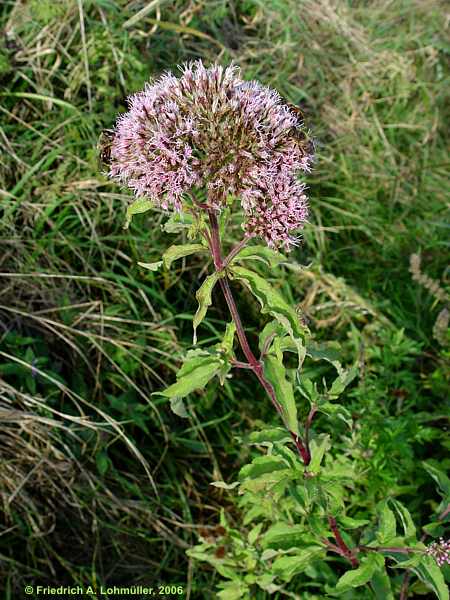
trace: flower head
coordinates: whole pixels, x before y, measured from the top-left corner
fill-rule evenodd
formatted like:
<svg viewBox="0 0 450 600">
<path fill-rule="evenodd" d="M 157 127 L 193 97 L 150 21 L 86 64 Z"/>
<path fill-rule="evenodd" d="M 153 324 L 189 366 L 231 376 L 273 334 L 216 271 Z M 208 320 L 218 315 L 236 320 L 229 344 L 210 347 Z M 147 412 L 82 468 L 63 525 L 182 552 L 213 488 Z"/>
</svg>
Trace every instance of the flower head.
<svg viewBox="0 0 450 600">
<path fill-rule="evenodd" d="M 301 133 L 302 125 L 297 116 L 283 101 L 277 92 L 257 83 L 243 81 L 236 66 L 205 68 L 201 61 L 184 65 L 180 78 L 166 74 L 129 99 L 129 111 L 118 119 L 111 149 L 111 164 L 110 175 L 125 183 L 139 196 L 146 196 L 163 208 L 182 209 L 183 196 L 195 188 L 204 187 L 207 193 L 207 206 L 220 211 L 230 194 L 239 198 L 245 216 L 243 226 L 247 233 L 260 236 L 271 246 L 283 245 L 288 249 L 296 242 L 292 232 L 302 227 L 307 217 L 307 203 L 304 185 L 297 180 L 298 171 L 310 171 L 312 156 Z"/>
<path fill-rule="evenodd" d="M 439 567 L 443 566 L 445 563 L 450 564 L 450 540 L 445 540 L 441 537 L 438 542 L 434 542 L 427 548 L 426 553 L 431 556 L 434 557 Z"/>
</svg>

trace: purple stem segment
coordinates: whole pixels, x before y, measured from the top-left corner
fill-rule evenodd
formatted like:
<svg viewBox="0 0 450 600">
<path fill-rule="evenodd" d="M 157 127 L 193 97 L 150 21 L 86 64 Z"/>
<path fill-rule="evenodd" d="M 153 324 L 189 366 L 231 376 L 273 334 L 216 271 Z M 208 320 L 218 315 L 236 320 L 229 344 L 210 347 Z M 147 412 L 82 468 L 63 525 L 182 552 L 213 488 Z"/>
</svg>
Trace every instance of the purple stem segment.
<svg viewBox="0 0 450 600">
<path fill-rule="evenodd" d="M 227 304 L 236 327 L 236 332 L 243 352 L 248 362 L 247 368 L 251 369 L 255 374 L 267 393 L 273 405 L 283 420 L 284 425 L 288 430 L 294 441 L 305 466 L 309 465 L 311 458 L 308 443 L 304 444 L 299 435 L 292 432 L 286 424 L 281 404 L 277 400 L 275 391 L 271 383 L 266 379 L 262 361 L 257 359 L 251 349 L 231 290 L 227 276 L 218 279 Z M 232 250 L 225 260 L 223 259 L 217 217 L 213 210 L 208 211 L 211 228 L 210 246 L 216 271 L 222 271 L 238 253 L 244 246 L 248 238 L 246 238 Z M 313 416 L 308 418 L 307 425 L 305 429 L 306 437 L 308 439 L 308 429 Z M 242 368 L 243 363 L 238 364 Z"/>
<path fill-rule="evenodd" d="M 339 554 L 340 554 L 348 559 L 355 569 L 359 564 L 358 560 L 343 539 L 338 528 L 336 519 L 332 516 L 328 516 L 328 522 L 331 529 L 339 550 Z"/>
</svg>

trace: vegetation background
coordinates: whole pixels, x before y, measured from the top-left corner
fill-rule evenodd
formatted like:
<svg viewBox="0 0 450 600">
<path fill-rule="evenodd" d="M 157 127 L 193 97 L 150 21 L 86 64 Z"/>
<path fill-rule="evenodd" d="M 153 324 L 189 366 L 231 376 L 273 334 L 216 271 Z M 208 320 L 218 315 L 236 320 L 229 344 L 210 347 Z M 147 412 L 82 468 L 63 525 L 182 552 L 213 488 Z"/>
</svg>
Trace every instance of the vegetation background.
<svg viewBox="0 0 450 600">
<path fill-rule="evenodd" d="M 88 585 L 183 584 L 187 598 L 209 598 L 219 577 L 211 566 L 188 559 L 186 552 L 206 529 L 214 532 L 222 507 L 236 529 L 246 532 L 233 493 L 209 486 L 212 480 L 232 481 L 251 451 L 238 440 L 262 423 L 279 424 L 268 400 L 246 371 L 221 388 L 219 384 L 189 398 L 189 419 L 174 416 L 165 400 L 151 394 L 172 383 L 181 357 L 191 343 L 195 293 L 207 270 L 201 259 L 185 259 L 169 272 L 143 272 L 136 261 L 157 261 L 166 247 L 184 238 L 183 233 L 170 236 L 162 228 L 167 216 L 156 211 L 137 217 L 128 231 L 122 229 L 130 194 L 107 179 L 98 163 L 97 143 L 101 130 L 113 126 L 117 113 L 126 109 L 125 96 L 141 89 L 148 79 L 189 59 L 239 63 L 246 78 L 257 78 L 303 108 L 319 150 L 314 172 L 308 179 L 312 220 L 304 232 L 304 243 L 290 255 L 294 267 L 267 274 L 298 309 L 318 340 L 339 340 L 346 363 L 359 363 L 359 376 L 345 393 L 343 402 L 352 413 L 354 427 L 345 449 L 364 471 L 367 514 L 387 494 L 401 499 L 414 516 L 417 525 L 427 522 L 441 499 L 421 461 L 428 460 L 444 471 L 450 464 L 446 397 L 449 389 L 448 152 L 448 3 L 435 0 L 152 0 L 2 0 L 0 8 L 0 490 L 2 506 L 0 545 L 0 585 L 2 598 L 20 598 L 26 583 Z M 229 315 L 219 293 L 202 329 L 202 343 L 214 343 Z M 256 331 L 264 324 L 256 303 L 237 288 L 247 324 Z M 320 598 L 320 585 L 299 596 L 296 579 L 275 597 Z M 410 598 L 428 594 L 419 581 L 411 581 Z M 317 425 L 341 433 L 325 420 Z"/>
</svg>

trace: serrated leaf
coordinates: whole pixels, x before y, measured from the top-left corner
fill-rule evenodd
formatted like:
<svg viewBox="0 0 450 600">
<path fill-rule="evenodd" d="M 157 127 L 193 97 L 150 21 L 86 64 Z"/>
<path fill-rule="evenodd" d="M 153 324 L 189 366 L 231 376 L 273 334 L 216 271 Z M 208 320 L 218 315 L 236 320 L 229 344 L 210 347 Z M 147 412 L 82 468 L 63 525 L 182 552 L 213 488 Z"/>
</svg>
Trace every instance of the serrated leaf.
<svg viewBox="0 0 450 600">
<path fill-rule="evenodd" d="M 333 365 L 340 375 L 344 372 L 341 365 L 340 358 L 339 344 L 336 342 L 318 343 L 308 339 L 306 346 L 306 355 L 310 357 L 314 360 L 324 360 Z"/>
<path fill-rule="evenodd" d="M 388 501 L 385 500 L 380 503 L 377 508 L 378 516 L 378 529 L 376 533 L 376 538 L 380 544 L 385 545 L 389 543 L 395 537 L 397 532 L 395 515 L 391 509 L 389 508 Z"/>
<path fill-rule="evenodd" d="M 128 229 L 131 222 L 133 216 L 136 214 L 144 213 L 154 207 L 154 203 L 150 200 L 141 198 L 136 200 L 127 208 L 126 215 L 126 219 L 125 223 L 123 227 L 124 229 Z"/>
<path fill-rule="evenodd" d="M 335 379 L 333 383 L 331 388 L 328 393 L 331 398 L 337 398 L 353 380 L 357 376 L 358 372 L 355 366 L 347 370 L 341 371 L 340 375 Z"/>
<path fill-rule="evenodd" d="M 206 277 L 206 278 L 196 293 L 196 298 L 199 305 L 193 320 L 193 328 L 194 330 L 193 341 L 194 346 L 197 341 L 196 331 L 198 326 L 203 320 L 212 301 L 212 291 L 215 285 L 222 275 L 220 272 L 215 272 Z"/>
<path fill-rule="evenodd" d="M 281 253 L 266 246 L 258 245 L 244 247 L 233 260 L 232 262 L 238 262 L 248 260 L 259 260 L 263 262 L 268 266 L 273 268 L 277 266 L 282 262 L 287 262 L 288 259 Z"/>
<path fill-rule="evenodd" d="M 264 361 L 264 373 L 267 379 L 272 385 L 274 389 L 276 397 L 283 410 L 284 420 L 287 426 L 293 433 L 298 434 L 299 432 L 298 426 L 297 411 L 292 384 L 286 377 L 286 370 L 279 358 L 269 354 Z"/>
<path fill-rule="evenodd" d="M 168 398 L 183 398 L 192 392 L 197 389 L 203 389 L 208 382 L 220 371 L 223 365 L 221 360 L 216 356 L 208 354 L 190 356 L 185 362 L 177 374 L 177 381 L 162 392 L 157 393 Z"/>
<path fill-rule="evenodd" d="M 184 418 L 190 417 L 187 411 L 183 401 L 181 397 L 175 397 L 170 399 L 170 405 L 172 412 L 178 416 Z"/>
<path fill-rule="evenodd" d="M 301 394 L 310 401 L 311 404 L 318 404 L 320 396 L 319 395 L 316 384 L 312 382 L 309 378 L 305 377 L 300 377 L 300 384 L 298 388 Z"/>
<path fill-rule="evenodd" d="M 303 362 L 305 355 L 304 339 L 305 333 L 298 316 L 293 308 L 288 304 L 277 290 L 265 279 L 256 273 L 249 270 L 243 267 L 232 265 L 228 269 L 234 279 L 240 280 L 252 293 L 257 298 L 261 305 L 261 312 L 273 316 L 284 328 L 294 342 L 297 348 L 299 363 L 299 368 Z"/>
<path fill-rule="evenodd" d="M 316 439 L 312 439 L 310 446 L 312 459 L 309 465 L 309 470 L 314 473 L 319 471 L 322 460 L 325 453 L 331 446 L 330 440 L 330 436 L 326 434 L 321 436 Z"/>
<path fill-rule="evenodd" d="M 291 548 L 296 548 L 314 543 L 314 539 L 307 531 L 303 525 L 295 525 L 281 522 L 272 525 L 262 537 L 260 543 L 263 548 L 272 548 L 278 550 L 280 549 L 287 550 Z"/>
<path fill-rule="evenodd" d="M 280 427 L 281 428 L 274 428 L 266 429 L 259 431 L 253 432 L 249 434 L 248 441 L 253 444 L 261 444 L 268 443 L 271 445 L 276 442 L 286 442 L 292 440 L 291 436 L 287 433 L 285 429 Z"/>
<path fill-rule="evenodd" d="M 282 556 L 278 558 L 273 562 L 271 571 L 287 582 L 291 580 L 293 576 L 304 571 L 310 565 L 312 560 L 322 557 L 325 553 L 321 547 L 314 547 L 299 551 L 295 556 Z"/>
<path fill-rule="evenodd" d="M 284 460 L 275 456 L 262 456 L 254 459 L 250 464 L 244 465 L 239 472 L 239 479 L 241 482 L 248 478 L 254 479 L 268 473 L 288 468 L 288 466 Z"/>
<path fill-rule="evenodd" d="M 163 261 L 158 261 L 152 263 L 138 262 L 137 264 L 142 267 L 151 271 L 155 272 L 159 270 L 163 263 Z"/>
<path fill-rule="evenodd" d="M 405 506 L 395 499 L 389 500 L 396 511 L 402 523 L 403 528 L 404 532 L 406 538 L 412 538 L 416 539 L 416 528 L 412 518 L 408 510 Z"/>
<path fill-rule="evenodd" d="M 172 245 L 164 252 L 163 257 L 163 262 L 166 269 L 170 269 L 172 262 L 179 259 L 190 255 L 200 251 L 204 251 L 207 249 L 201 244 L 186 244 L 182 245 Z"/>
<path fill-rule="evenodd" d="M 362 559 L 358 568 L 348 571 L 343 575 L 341 576 L 336 585 L 336 591 L 344 591 L 350 588 L 355 588 L 364 585 L 370 581 L 377 570 L 384 569 L 384 558 L 376 553 L 372 553 Z"/>
<path fill-rule="evenodd" d="M 411 570 L 420 578 L 423 583 L 433 591 L 439 600 L 449 600 L 449 589 L 445 582 L 443 574 L 441 570 L 433 558 L 427 555 L 423 556 L 419 565 Z"/>
<path fill-rule="evenodd" d="M 339 522 L 343 527 L 345 529 L 349 529 L 349 530 L 358 528 L 362 527 L 370 522 L 368 519 L 357 519 L 347 516 L 340 516 L 339 518 Z"/>
</svg>

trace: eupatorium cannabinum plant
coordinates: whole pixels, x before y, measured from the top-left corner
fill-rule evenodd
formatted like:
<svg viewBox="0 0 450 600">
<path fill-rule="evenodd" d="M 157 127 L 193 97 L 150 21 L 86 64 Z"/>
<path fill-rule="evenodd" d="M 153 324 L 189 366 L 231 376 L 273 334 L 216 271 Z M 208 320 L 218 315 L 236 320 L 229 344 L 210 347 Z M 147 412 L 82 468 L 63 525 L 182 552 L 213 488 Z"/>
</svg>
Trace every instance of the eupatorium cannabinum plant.
<svg viewBox="0 0 450 600">
<path fill-rule="evenodd" d="M 248 512 L 246 523 L 260 519 L 245 543 L 239 541 L 230 558 L 216 555 L 214 546 L 205 539 L 190 555 L 213 564 L 229 582 L 222 586 L 221 598 L 250 598 L 252 584 L 269 593 L 281 589 L 274 583 L 280 579 L 286 582 L 331 551 L 353 568 L 337 580 L 335 596 L 367 584 L 385 598 L 393 597 L 386 571 L 385 556 L 402 568 L 410 567 L 443 600 L 447 599 L 441 574 L 433 556 L 441 566 L 449 555 L 445 541 L 428 549 L 417 537 L 408 510 L 396 500 L 381 502 L 378 508 L 376 527 L 366 527 L 357 544 L 341 528 L 359 529 L 369 523 L 347 516 L 344 499 L 350 476 L 334 470 L 334 463 L 324 458 L 331 445 L 330 436 L 311 434 L 312 421 L 318 413 L 351 422 L 348 411 L 334 402 L 356 375 L 356 369 L 343 370 L 334 348 L 315 345 L 296 312 L 262 274 L 246 265 L 256 259 L 273 268 L 287 260 L 278 250 L 292 250 L 308 216 L 305 185 L 298 177 L 311 169 L 313 147 L 299 113 L 276 92 L 254 81 L 245 81 L 236 66 L 206 68 L 200 61 L 183 66 L 179 78 L 167 73 L 130 98 L 128 111 L 119 117 L 110 148 L 110 176 L 132 189 L 137 199 L 127 208 L 127 227 L 133 215 L 157 206 L 175 214 L 170 231 L 177 231 L 176 214 L 191 224 L 189 235 L 192 243 L 170 246 L 159 262 L 139 264 L 152 270 L 170 267 L 173 261 L 197 252 L 209 252 L 214 268 L 196 293 L 199 305 L 193 320 L 195 345 L 197 329 L 212 302 L 212 289 L 219 284 L 232 316 L 221 341 L 211 348 L 197 347 L 188 352 L 174 384 L 162 392 L 179 416 L 186 412 L 181 399 L 217 376 L 222 383 L 233 368 L 248 369 L 256 376 L 282 420 L 283 428 L 273 428 L 250 434 L 250 442 L 271 448 L 242 469 L 237 484 Z M 259 301 L 262 313 L 271 317 L 260 334 L 258 348 L 252 348 L 235 302 L 230 281 L 242 283 Z M 338 373 L 333 382 L 319 387 L 300 373 L 305 356 L 330 362 Z M 224 254 L 222 233 L 235 215 L 241 216 L 242 238 Z M 304 425 L 299 424 L 295 391 L 309 402 Z M 285 367 L 285 353 L 294 353 L 297 357 L 295 369 Z M 239 538 L 222 517 L 222 529 L 231 535 L 229 546 Z M 236 357 L 234 340 L 237 336 L 244 360 Z M 223 482 L 214 482 L 219 487 L 230 487 Z M 402 524 L 403 532 L 397 531 L 397 521 Z"/>
</svg>

